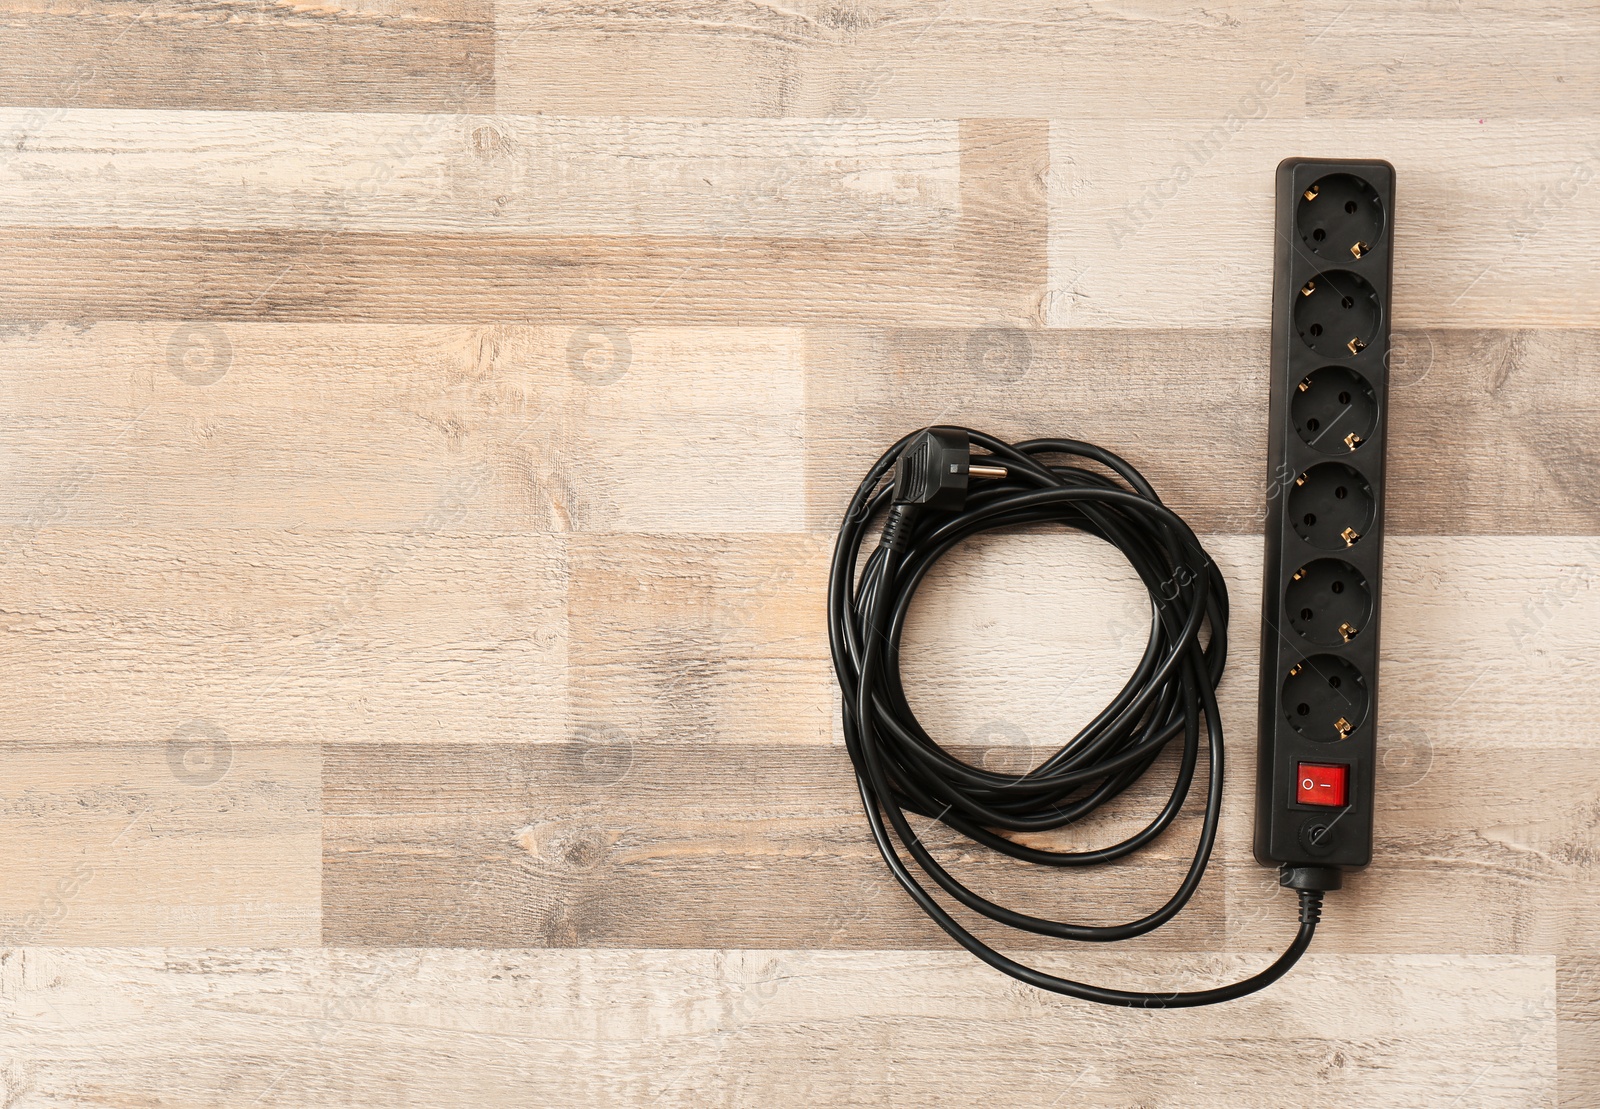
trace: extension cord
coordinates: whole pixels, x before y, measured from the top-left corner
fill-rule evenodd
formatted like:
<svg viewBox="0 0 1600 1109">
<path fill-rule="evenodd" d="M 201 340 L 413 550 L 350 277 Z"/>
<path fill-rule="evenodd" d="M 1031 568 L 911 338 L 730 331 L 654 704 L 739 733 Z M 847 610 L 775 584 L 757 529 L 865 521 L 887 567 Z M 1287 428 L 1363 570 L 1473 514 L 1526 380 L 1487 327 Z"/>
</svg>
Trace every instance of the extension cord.
<svg viewBox="0 0 1600 1109">
<path fill-rule="evenodd" d="M 829 637 L 843 697 L 844 733 L 873 837 L 893 876 L 918 905 L 952 938 L 988 965 L 1038 988 L 1108 1005 L 1178 1009 L 1244 997 L 1280 978 L 1299 958 L 1314 937 L 1324 888 L 1337 888 L 1338 872 L 1285 871 L 1284 882 L 1300 889 L 1300 930 L 1279 959 L 1249 979 L 1202 991 L 1145 992 L 1102 987 L 1058 977 L 1019 963 L 976 938 L 936 900 L 899 857 L 895 840 L 933 883 L 966 908 L 1013 928 L 1070 940 L 1107 943 L 1149 933 L 1174 917 L 1188 903 L 1205 872 L 1219 827 L 1225 749 L 1215 690 L 1226 662 L 1227 586 L 1196 536 L 1126 460 L 1090 444 L 1060 438 L 1009 444 L 977 431 L 939 427 L 912 433 L 890 448 L 869 471 L 852 500 L 836 544 L 829 583 Z M 1156 613 L 1149 647 L 1129 684 L 1088 726 L 1035 768 L 1020 776 L 991 772 L 960 761 L 924 731 L 907 704 L 899 674 L 899 645 L 914 592 L 937 560 L 962 540 L 984 530 L 1043 522 L 1055 523 L 1100 537 L 1122 550 L 1148 587 Z M 1124 858 L 1160 837 L 1183 808 L 1198 766 L 1203 722 L 1209 763 L 1202 830 L 1187 873 L 1165 905 L 1137 921 L 1111 926 L 1069 924 L 1018 913 L 974 893 L 939 864 L 907 823 L 907 811 L 937 820 L 993 851 L 1049 867 L 1089 867 Z M 1181 736 L 1181 760 L 1171 797 L 1144 829 L 1113 846 L 1083 853 L 1027 847 L 995 831 L 1038 832 L 1060 828 L 1092 813 L 1132 784 Z M 872 520 L 884 517 L 880 541 L 857 576 L 859 552 Z M 1122 481 L 1079 466 L 1044 462 L 1049 455 L 1077 456 L 1108 469 Z"/>
</svg>

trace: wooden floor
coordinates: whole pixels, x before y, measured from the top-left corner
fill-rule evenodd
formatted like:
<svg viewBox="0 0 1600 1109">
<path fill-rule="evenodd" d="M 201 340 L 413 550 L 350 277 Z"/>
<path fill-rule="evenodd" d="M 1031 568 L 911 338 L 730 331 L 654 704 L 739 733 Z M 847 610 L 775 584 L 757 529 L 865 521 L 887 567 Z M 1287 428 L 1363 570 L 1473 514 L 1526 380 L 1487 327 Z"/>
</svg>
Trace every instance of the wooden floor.
<svg viewBox="0 0 1600 1109">
<path fill-rule="evenodd" d="M 1600 5 L 1532 0 L 1115 2 L 550 0 L 0 0 L 0 1106 L 1172 1106 L 1600 1106 Z M 1324 928 L 1299 969 L 1265 993 L 1218 1009 L 1161 1014 L 1105 1010 L 1028 991 L 958 953 L 891 883 L 869 842 L 840 742 L 821 609 L 833 527 L 858 474 L 893 437 L 930 421 L 1093 439 L 1126 454 L 1206 538 L 1234 591 L 1236 632 L 1222 699 L 1232 755 L 1222 845 L 1192 908 L 1156 935 L 1108 950 L 1015 941 L 1044 966 L 1110 984 L 1198 986 L 1261 967 L 1293 934 L 1294 904 L 1249 857 L 1274 165 L 1286 155 L 1387 157 L 1399 179 L 1380 799 L 1375 864 L 1328 901 Z M 990 765 L 1020 767 L 1088 721 L 1141 650 L 1148 608 L 1112 551 L 1050 535 L 1010 535 L 971 545 L 932 580 L 912 622 L 911 695 L 931 729 Z M 972 858 L 978 881 L 1021 904 L 1089 923 L 1128 919 L 1165 898 L 1197 829 L 1189 818 L 1141 858 L 1094 873 L 1043 875 Z M 1147 793 L 1079 834 L 1101 842 L 1150 808 Z"/>
</svg>

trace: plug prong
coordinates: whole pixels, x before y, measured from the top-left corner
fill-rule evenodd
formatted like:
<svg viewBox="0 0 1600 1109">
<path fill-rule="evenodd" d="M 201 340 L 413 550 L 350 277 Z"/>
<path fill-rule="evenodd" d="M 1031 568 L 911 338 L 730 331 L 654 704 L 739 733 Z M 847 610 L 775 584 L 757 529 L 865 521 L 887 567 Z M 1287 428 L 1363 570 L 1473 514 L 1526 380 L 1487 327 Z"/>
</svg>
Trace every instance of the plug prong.
<svg viewBox="0 0 1600 1109">
<path fill-rule="evenodd" d="M 1008 476 L 1008 471 L 1005 467 L 981 464 L 970 464 L 969 469 L 969 475 L 974 478 L 987 478 L 1002 479 Z"/>
</svg>

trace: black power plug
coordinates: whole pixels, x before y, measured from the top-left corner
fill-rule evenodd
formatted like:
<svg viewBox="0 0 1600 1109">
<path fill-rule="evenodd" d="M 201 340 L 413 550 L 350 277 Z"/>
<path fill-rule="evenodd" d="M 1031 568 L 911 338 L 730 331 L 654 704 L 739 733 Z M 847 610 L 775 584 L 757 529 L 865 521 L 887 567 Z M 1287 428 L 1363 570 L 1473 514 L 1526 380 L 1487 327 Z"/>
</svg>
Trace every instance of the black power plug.
<svg viewBox="0 0 1600 1109">
<path fill-rule="evenodd" d="M 930 427 L 910 435 L 896 448 L 899 452 L 893 464 L 892 504 L 885 520 L 880 543 L 886 550 L 904 551 L 912 541 L 912 532 L 918 518 L 925 509 L 954 514 L 965 507 L 971 478 L 1005 478 L 1009 472 L 1005 467 L 972 462 L 970 435 L 966 428 Z"/>
<path fill-rule="evenodd" d="M 930 427 L 915 434 L 909 439 L 895 463 L 894 472 L 894 500 L 896 504 L 915 505 L 937 510 L 958 511 L 964 507 L 970 478 L 1004 478 L 1008 473 L 1004 467 L 972 463 L 970 439 L 967 429 L 950 427 Z"/>
</svg>

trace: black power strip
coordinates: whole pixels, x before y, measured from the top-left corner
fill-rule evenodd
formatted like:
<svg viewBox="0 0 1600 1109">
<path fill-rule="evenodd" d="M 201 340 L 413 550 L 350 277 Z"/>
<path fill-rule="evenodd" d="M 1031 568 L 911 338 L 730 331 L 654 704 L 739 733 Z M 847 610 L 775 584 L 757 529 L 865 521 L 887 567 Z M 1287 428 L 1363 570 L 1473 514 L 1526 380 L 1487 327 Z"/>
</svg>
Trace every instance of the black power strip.
<svg viewBox="0 0 1600 1109">
<path fill-rule="evenodd" d="M 1215 692 L 1227 658 L 1227 585 L 1197 537 L 1128 462 L 1100 447 L 1063 437 L 1011 443 L 966 428 L 934 427 L 911 433 L 887 450 L 861 481 L 838 534 L 829 586 L 829 638 L 842 695 L 844 735 L 873 838 L 894 879 L 942 930 L 981 961 L 1037 988 L 1106 1004 L 1155 1009 L 1204 1005 L 1242 997 L 1282 977 L 1308 948 L 1320 917 L 1323 892 L 1340 887 L 1343 869 L 1370 861 L 1378 616 L 1394 174 L 1386 162 L 1289 160 L 1279 166 L 1268 499 L 1256 855 L 1299 895 L 1299 929 L 1279 958 L 1248 979 L 1197 991 L 1149 991 L 1103 987 L 1056 976 L 1013 960 L 974 935 L 934 894 L 1008 927 L 1072 941 L 1107 942 L 1148 934 L 1186 906 L 1205 872 L 1220 824 L 1225 747 Z M 901 635 L 915 592 L 939 558 L 962 541 L 988 529 L 1038 524 L 1062 526 L 1102 538 L 1123 552 L 1150 592 L 1154 618 L 1146 653 L 1120 694 L 1086 727 L 1026 774 L 999 774 L 963 761 L 924 730 L 907 702 L 899 675 Z M 942 823 L 980 847 L 1046 868 L 1082 869 L 1123 859 L 1163 836 L 1199 782 L 1205 754 L 1203 822 L 1187 872 L 1167 900 L 1136 920 L 1107 926 L 1056 921 L 1011 910 L 965 885 L 929 850 L 907 814 Z M 1177 755 L 1172 793 L 1145 827 L 1118 843 L 1087 851 L 1053 850 L 1018 837 L 1065 827 L 1112 802 L 1174 749 Z M 880 519 L 879 543 L 862 563 L 861 546 Z"/>
<path fill-rule="evenodd" d="M 1285 160 L 1278 169 L 1269 431 L 1269 487 L 1265 553 L 1255 854 L 1262 864 L 1286 864 L 1285 885 L 1338 888 L 1340 868 L 1367 866 L 1371 857 L 1382 555 L 1384 477 L 1393 256 L 1394 169 L 1387 162 L 1296 159 Z"/>
</svg>

